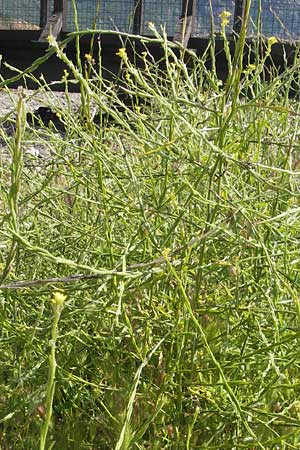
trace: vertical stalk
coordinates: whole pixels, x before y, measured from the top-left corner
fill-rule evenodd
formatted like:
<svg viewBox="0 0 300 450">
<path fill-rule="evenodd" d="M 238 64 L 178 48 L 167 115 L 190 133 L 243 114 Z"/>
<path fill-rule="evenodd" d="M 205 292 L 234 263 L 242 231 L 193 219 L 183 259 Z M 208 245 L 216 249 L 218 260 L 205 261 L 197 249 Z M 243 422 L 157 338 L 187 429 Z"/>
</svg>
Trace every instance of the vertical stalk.
<svg viewBox="0 0 300 450">
<path fill-rule="evenodd" d="M 17 234 L 19 234 L 19 196 L 23 163 L 22 142 L 26 121 L 26 108 L 22 88 L 19 92 L 19 96 L 18 100 L 15 137 L 12 149 L 11 177 L 11 181 L 8 196 L 8 202 L 10 213 L 9 223 L 11 230 Z M 1 276 L 0 284 L 2 284 L 9 273 L 17 251 L 17 241 L 13 234 L 11 247 L 7 257 L 5 266 Z"/>
<path fill-rule="evenodd" d="M 82 117 L 88 116 L 89 118 L 90 114 L 90 109 L 89 100 L 87 105 L 86 103 L 87 97 L 88 99 L 87 93 L 82 83 L 80 82 L 81 105 L 81 111 Z M 76 35 L 75 39 L 76 49 L 76 60 L 77 66 L 79 73 L 83 75 L 84 74 L 81 59 L 80 43 L 79 40 L 80 39 L 79 35 Z M 78 18 L 76 2 L 75 0 L 72 0 L 72 5 L 74 16 L 74 22 L 75 30 L 78 34 L 79 33 L 79 29 Z M 88 111 L 85 111 L 87 107 Z"/>
<path fill-rule="evenodd" d="M 231 89 L 233 90 L 232 107 L 233 111 L 239 94 L 240 85 L 240 81 L 243 69 L 243 59 L 246 41 L 246 37 L 248 26 L 249 15 L 250 15 L 251 0 L 246 0 L 244 9 L 242 21 L 241 30 L 239 37 L 235 45 L 235 51 L 233 59 L 233 65 L 234 69 L 226 84 L 226 99 L 228 99 Z"/>
<path fill-rule="evenodd" d="M 40 443 L 39 450 L 45 450 L 47 436 L 51 421 L 53 409 L 53 401 L 55 390 L 55 385 L 56 369 L 57 365 L 56 360 L 56 344 L 58 336 L 58 325 L 66 296 L 59 292 L 55 292 L 52 300 L 53 316 L 53 320 L 52 327 L 50 344 L 49 367 L 47 386 L 46 392 L 45 409 L 46 409 L 45 420 L 42 427 L 40 439 Z"/>
</svg>

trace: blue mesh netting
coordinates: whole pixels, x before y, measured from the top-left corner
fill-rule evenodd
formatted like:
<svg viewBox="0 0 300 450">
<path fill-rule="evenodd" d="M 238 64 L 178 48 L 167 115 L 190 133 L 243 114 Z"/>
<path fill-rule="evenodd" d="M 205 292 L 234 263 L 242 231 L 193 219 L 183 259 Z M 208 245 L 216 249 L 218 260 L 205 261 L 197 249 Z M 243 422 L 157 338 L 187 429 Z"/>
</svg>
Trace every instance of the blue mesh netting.
<svg viewBox="0 0 300 450">
<path fill-rule="evenodd" d="M 253 35 L 257 34 L 258 17 L 261 16 L 260 30 L 265 36 L 273 35 L 279 38 L 291 40 L 300 38 L 300 0 L 252 0 L 251 13 L 251 19 L 247 35 Z M 98 0 L 76 0 L 78 15 L 78 24 L 80 29 L 91 28 L 95 22 L 97 28 L 104 29 L 112 29 L 124 31 L 132 31 L 134 12 L 138 0 L 100 0 L 100 9 L 97 13 Z M 0 0 L 0 29 L 38 29 L 40 22 L 40 0 Z M 153 22 L 159 30 L 162 25 L 169 35 L 173 35 L 180 17 L 182 8 L 182 0 L 143 0 L 143 5 L 141 9 L 140 26 L 140 32 L 149 35 L 148 22 Z M 194 27 L 192 35 L 196 37 L 206 36 L 210 34 L 211 12 L 209 0 L 195 0 L 195 14 Z M 235 10 L 235 0 L 211 0 L 214 23 L 214 29 L 217 34 L 220 30 L 220 13 L 225 10 L 232 14 L 227 28 L 229 32 L 232 30 Z M 71 0 L 68 0 L 66 27 L 68 31 L 74 30 L 74 14 Z M 53 0 L 49 4 L 49 12 L 52 8 Z M 261 5 L 261 15 L 259 14 Z"/>
<path fill-rule="evenodd" d="M 257 19 L 259 16 L 260 5 L 261 7 L 261 31 L 266 36 L 270 36 L 274 35 L 278 38 L 291 40 L 300 38 L 300 0 L 287 0 L 283 1 L 277 0 L 253 0 L 251 7 L 251 15 L 252 23 L 249 27 L 249 34 L 252 35 L 257 33 Z"/>
<path fill-rule="evenodd" d="M 0 0 L 0 29 L 35 29 L 39 27 L 40 19 L 40 0 L 25 1 L 27 0 Z"/>
<path fill-rule="evenodd" d="M 152 34 L 149 32 L 148 23 L 150 22 L 154 23 L 158 30 L 159 30 L 161 26 L 165 29 L 167 33 L 171 35 L 175 33 L 176 26 L 181 15 L 182 5 L 181 0 L 174 0 L 171 2 L 167 0 L 144 0 L 144 4 L 143 8 L 144 12 L 141 23 L 142 23 L 142 34 Z"/>
<path fill-rule="evenodd" d="M 79 29 L 92 28 L 93 24 L 96 23 L 96 28 L 117 30 L 124 31 L 132 31 L 133 18 L 135 7 L 135 0 L 100 0 L 100 8 L 98 14 L 97 13 L 98 0 L 77 0 L 76 3 L 78 18 Z M 74 30 L 74 13 L 71 0 L 68 2 L 67 25 L 67 30 Z"/>
<path fill-rule="evenodd" d="M 205 0 L 196 0 L 196 7 L 193 37 L 202 36 L 206 36 L 210 33 L 211 21 L 211 12 L 210 5 L 209 1 Z M 219 1 L 212 0 L 212 8 L 214 24 L 214 29 L 216 33 L 220 32 L 221 27 L 220 26 L 221 21 L 220 19 L 220 15 L 223 11 L 227 11 L 231 13 L 230 21 L 228 25 L 228 29 L 232 29 L 233 23 L 234 14 L 235 2 L 234 0 L 217 0 Z"/>
</svg>

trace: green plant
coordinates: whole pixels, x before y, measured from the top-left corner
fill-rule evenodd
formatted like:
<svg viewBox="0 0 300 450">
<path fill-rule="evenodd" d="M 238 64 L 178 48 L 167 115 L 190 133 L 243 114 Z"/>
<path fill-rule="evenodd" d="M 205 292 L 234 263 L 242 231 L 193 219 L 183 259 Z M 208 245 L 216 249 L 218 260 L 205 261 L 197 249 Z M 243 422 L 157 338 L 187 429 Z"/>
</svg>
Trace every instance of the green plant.
<svg viewBox="0 0 300 450">
<path fill-rule="evenodd" d="M 4 271 L 0 297 L 1 345 L 0 364 L 2 447 L 17 450 L 35 448 L 42 428 L 41 448 L 46 448 L 46 437 L 53 449 L 242 449 L 296 449 L 299 445 L 299 378 L 298 374 L 299 302 L 299 103 L 285 92 L 292 86 L 297 90 L 298 59 L 281 74 L 272 65 L 272 40 L 266 41 L 261 54 L 253 44 L 247 65 L 242 66 L 240 57 L 247 45 L 244 39 L 233 56 L 228 42 L 227 57 L 232 66 L 231 76 L 225 84 L 206 65 L 214 41 L 201 58 L 171 42 L 151 24 L 153 38 L 144 38 L 145 48 L 131 59 L 130 34 L 121 34 L 125 44 L 117 51 L 122 67 L 116 80 L 106 81 L 88 53 L 81 66 L 67 58 L 62 48 L 67 42 L 90 32 L 75 32 L 61 45 L 51 38 L 49 52 L 22 76 L 31 78 L 67 128 L 64 137 L 53 128 L 27 126 L 20 113 L 32 99 L 22 96 L 15 105 L 18 124 L 14 137 L 1 130 L 8 158 L 1 160 L 1 228 L 0 263 Z M 67 107 L 56 99 L 44 79 L 35 80 L 32 69 L 54 53 L 67 65 L 64 77 Z M 62 316 L 54 304 L 54 316 L 49 318 L 45 305 L 60 285 L 70 300 Z M 81 102 L 75 109 L 69 87 L 72 78 L 80 86 Z M 163 61 L 155 61 L 146 44 L 159 43 L 164 53 Z M 25 150 L 32 145 L 44 147 L 44 159 L 28 156 Z M 54 344 L 59 320 L 59 353 L 52 344 L 50 360 L 48 342 L 50 332 Z M 11 259 L 11 245 L 18 246 Z M 10 79 L 0 83 L 9 86 Z"/>
<path fill-rule="evenodd" d="M 53 401 L 55 390 L 56 364 L 56 347 L 58 335 L 58 325 L 66 297 L 65 295 L 58 291 L 53 294 L 52 304 L 53 314 L 53 321 L 51 333 L 50 347 L 49 364 L 49 371 L 47 385 L 46 389 L 45 406 L 45 416 L 43 425 L 41 430 L 40 443 L 40 450 L 45 450 L 47 437 L 51 421 L 53 410 Z M 52 442 L 48 449 L 54 448 L 55 442 Z"/>
</svg>

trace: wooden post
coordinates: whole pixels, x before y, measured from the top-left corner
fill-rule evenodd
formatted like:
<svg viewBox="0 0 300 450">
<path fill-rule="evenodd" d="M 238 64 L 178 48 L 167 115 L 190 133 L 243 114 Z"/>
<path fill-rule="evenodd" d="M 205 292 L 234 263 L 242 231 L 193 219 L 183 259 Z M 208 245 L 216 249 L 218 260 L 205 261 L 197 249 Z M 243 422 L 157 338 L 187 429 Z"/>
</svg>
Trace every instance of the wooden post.
<svg viewBox="0 0 300 450">
<path fill-rule="evenodd" d="M 52 35 L 56 40 L 62 30 L 63 24 L 63 19 L 64 7 L 67 3 L 66 0 L 54 0 L 54 4 L 52 13 L 50 17 L 44 25 L 42 32 L 38 40 L 38 42 L 46 43 L 49 35 Z M 41 2 L 46 1 L 48 9 L 48 0 L 41 0 Z"/>
<path fill-rule="evenodd" d="M 195 11 L 195 0 L 182 0 L 182 9 L 181 16 L 177 24 L 176 29 L 174 36 L 174 41 L 180 42 L 184 47 L 188 47 L 188 43 L 193 31 Z"/>
<path fill-rule="evenodd" d="M 60 12 L 64 11 L 63 10 L 63 0 L 54 0 L 53 13 Z"/>
<path fill-rule="evenodd" d="M 40 0 L 40 28 L 44 28 L 45 24 L 47 23 L 48 17 L 48 12 L 49 0 Z"/>
<path fill-rule="evenodd" d="M 185 17 L 187 17 L 192 16 L 194 12 L 195 2 L 192 0 L 183 0 L 182 3 L 182 8 L 181 19 Z"/>
<path fill-rule="evenodd" d="M 62 11 L 63 11 L 62 24 L 62 32 L 66 32 L 67 30 L 67 17 L 68 7 L 67 9 L 68 4 L 68 0 L 63 0 Z"/>
<path fill-rule="evenodd" d="M 134 12 L 133 23 L 133 33 L 138 34 L 142 33 L 141 32 L 142 25 L 143 9 L 143 0 L 135 0 Z"/>
<path fill-rule="evenodd" d="M 242 24 L 244 11 L 245 4 L 245 0 L 235 0 L 234 18 L 233 29 L 234 34 L 239 35 L 241 31 Z"/>
</svg>

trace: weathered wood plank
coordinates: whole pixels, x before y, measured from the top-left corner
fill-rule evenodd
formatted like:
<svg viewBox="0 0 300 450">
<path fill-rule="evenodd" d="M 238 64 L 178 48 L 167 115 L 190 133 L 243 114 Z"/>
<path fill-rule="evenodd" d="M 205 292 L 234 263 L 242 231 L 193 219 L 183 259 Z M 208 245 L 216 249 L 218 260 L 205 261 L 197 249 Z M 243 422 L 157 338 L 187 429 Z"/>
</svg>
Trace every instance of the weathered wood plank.
<svg viewBox="0 0 300 450">
<path fill-rule="evenodd" d="M 183 0 L 182 7 L 182 13 L 180 18 L 177 24 L 173 40 L 180 43 L 183 47 L 188 48 L 188 43 L 192 35 L 193 31 L 195 12 L 195 0 Z"/>
<path fill-rule="evenodd" d="M 38 42 L 47 42 L 48 36 L 52 35 L 56 39 L 57 39 L 62 29 L 63 19 L 63 14 L 62 10 L 57 12 L 53 12 L 43 30 L 38 40 Z"/>
</svg>

